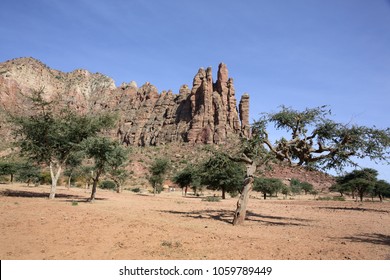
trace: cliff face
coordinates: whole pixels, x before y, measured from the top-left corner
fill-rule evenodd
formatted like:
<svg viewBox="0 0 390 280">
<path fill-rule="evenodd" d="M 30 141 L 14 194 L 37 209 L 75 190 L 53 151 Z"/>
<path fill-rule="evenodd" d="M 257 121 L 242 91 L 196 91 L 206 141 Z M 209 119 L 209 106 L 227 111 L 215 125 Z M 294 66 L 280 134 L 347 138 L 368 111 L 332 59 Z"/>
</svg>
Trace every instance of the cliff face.
<svg viewBox="0 0 390 280">
<path fill-rule="evenodd" d="M 67 73 L 51 69 L 42 63 L 32 58 L 22 58 L 0 63 L 0 102 L 2 106 L 8 107 L 17 106 L 19 93 L 38 89 L 44 87 L 46 98 L 51 99 L 59 95 L 62 101 L 80 111 L 85 112 L 108 110 L 119 112 L 120 119 L 117 129 L 117 136 L 124 144 L 141 146 L 150 145 L 158 145 L 173 142 L 208 143 L 224 143 L 233 135 L 249 137 L 249 94 L 244 94 L 241 99 L 238 111 L 233 79 L 228 77 L 228 70 L 225 64 L 220 63 L 216 82 L 213 81 L 211 68 L 206 69 L 201 68 L 195 76 L 191 90 L 186 84 L 182 86 L 178 94 L 164 91 L 159 93 L 155 87 L 148 82 L 139 88 L 134 82 L 116 87 L 113 79 L 98 73 L 93 74 L 85 70 L 77 70 Z"/>
</svg>

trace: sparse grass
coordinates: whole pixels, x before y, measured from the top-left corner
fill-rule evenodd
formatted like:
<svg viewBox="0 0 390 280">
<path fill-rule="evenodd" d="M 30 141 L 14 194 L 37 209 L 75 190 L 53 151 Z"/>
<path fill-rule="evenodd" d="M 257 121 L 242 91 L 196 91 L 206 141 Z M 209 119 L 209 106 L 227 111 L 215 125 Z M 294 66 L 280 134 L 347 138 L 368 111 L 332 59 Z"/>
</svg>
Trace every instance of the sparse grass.
<svg viewBox="0 0 390 280">
<path fill-rule="evenodd" d="M 326 197 L 318 197 L 317 200 L 324 201 L 329 201 L 333 199 L 333 198 L 329 196 L 324 196 Z"/>
<path fill-rule="evenodd" d="M 337 196 L 333 197 L 329 196 L 325 196 L 323 197 L 319 197 L 315 200 L 325 201 L 329 201 L 333 200 L 334 201 L 344 201 L 346 200 L 345 197 Z"/>
<path fill-rule="evenodd" d="M 215 196 L 208 196 L 204 198 L 203 197 L 202 201 L 213 202 L 219 202 L 221 201 L 221 197 Z"/>
<path fill-rule="evenodd" d="M 78 206 L 78 202 L 76 201 L 72 201 L 72 204 L 70 205 L 74 206 Z"/>
<path fill-rule="evenodd" d="M 141 191 L 142 190 L 138 187 L 134 188 L 132 188 L 131 191 L 135 193 L 140 193 Z"/>
<path fill-rule="evenodd" d="M 161 244 L 161 246 L 169 248 L 178 248 L 182 246 L 182 244 L 178 241 L 173 242 L 171 241 L 163 240 Z"/>
</svg>

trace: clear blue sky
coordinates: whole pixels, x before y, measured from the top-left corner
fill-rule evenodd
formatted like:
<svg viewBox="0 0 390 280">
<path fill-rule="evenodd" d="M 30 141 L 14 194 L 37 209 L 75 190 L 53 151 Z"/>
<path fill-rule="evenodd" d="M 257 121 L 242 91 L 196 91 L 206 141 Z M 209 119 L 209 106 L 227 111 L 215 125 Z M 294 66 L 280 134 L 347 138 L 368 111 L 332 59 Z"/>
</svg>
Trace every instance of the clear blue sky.
<svg viewBox="0 0 390 280">
<path fill-rule="evenodd" d="M 80 68 L 103 73 L 113 78 L 117 84 L 134 80 L 140 85 L 148 80 L 160 90 L 172 89 L 176 93 L 182 84 L 190 84 L 199 67 L 213 66 L 215 77 L 217 66 L 221 61 L 227 64 L 230 76 L 234 78 L 237 95 L 248 92 L 251 98 L 251 118 L 256 120 L 261 112 L 277 111 L 279 104 L 301 109 L 328 104 L 332 110 L 337 121 L 354 123 L 382 128 L 388 127 L 390 122 L 390 0 L 384 0 L 247 0 L 238 1 L 218 0 L 179 1 L 103 0 L 15 0 L 2 2 L 0 10 L 1 26 L 0 61 L 20 57 L 31 56 L 58 70 L 69 71 Z M 388 165 L 374 165 L 366 161 L 361 164 L 379 169 L 382 178 L 390 181 L 390 170 Z"/>
</svg>

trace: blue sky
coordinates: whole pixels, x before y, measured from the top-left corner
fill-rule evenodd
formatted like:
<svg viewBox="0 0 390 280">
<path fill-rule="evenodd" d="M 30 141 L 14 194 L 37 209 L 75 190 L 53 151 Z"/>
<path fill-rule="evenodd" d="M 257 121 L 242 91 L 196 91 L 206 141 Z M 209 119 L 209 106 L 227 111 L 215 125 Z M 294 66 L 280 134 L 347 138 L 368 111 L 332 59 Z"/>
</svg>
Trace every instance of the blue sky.
<svg viewBox="0 0 390 280">
<path fill-rule="evenodd" d="M 354 123 L 382 128 L 389 127 L 390 83 L 390 0 L 271 0 L 224 1 L 220 0 L 177 1 L 171 0 L 158 1 L 124 0 L 66 0 L 14 0 L 3 2 L 0 10 L 1 26 L 0 61 L 27 56 L 37 58 L 52 68 L 64 71 L 71 71 L 77 68 L 85 68 L 92 72 L 101 72 L 113 78 L 117 84 L 134 80 L 140 85 L 149 80 L 161 91 L 171 89 L 176 93 L 182 84 L 190 84 L 199 67 L 213 67 L 214 78 L 219 62 L 227 63 L 230 76 L 234 78 L 238 97 L 247 91 L 251 98 L 251 119 L 257 119 L 261 112 L 276 111 L 281 104 L 298 109 L 325 105 L 329 105 L 337 121 Z M 361 165 L 377 168 L 381 173 L 380 177 L 390 181 L 390 171 L 388 165 L 376 165 L 364 160 Z"/>
</svg>

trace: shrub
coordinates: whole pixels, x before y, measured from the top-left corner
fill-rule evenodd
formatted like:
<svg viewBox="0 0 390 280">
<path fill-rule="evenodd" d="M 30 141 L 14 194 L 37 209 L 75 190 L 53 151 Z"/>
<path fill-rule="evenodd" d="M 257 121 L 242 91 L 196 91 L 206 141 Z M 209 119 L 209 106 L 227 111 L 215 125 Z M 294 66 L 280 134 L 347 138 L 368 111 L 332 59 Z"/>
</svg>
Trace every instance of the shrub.
<svg viewBox="0 0 390 280">
<path fill-rule="evenodd" d="M 345 197 L 341 196 L 336 196 L 338 197 L 333 197 L 333 200 L 336 201 L 345 201 Z"/>
<path fill-rule="evenodd" d="M 318 197 L 317 200 L 320 200 L 329 201 L 333 199 L 332 197 L 327 196 L 325 197 Z"/>
<path fill-rule="evenodd" d="M 43 172 L 40 174 L 40 178 L 39 180 L 41 185 L 50 185 L 52 183 L 51 176 L 50 172 Z"/>
<path fill-rule="evenodd" d="M 208 196 L 204 198 L 203 197 L 202 201 L 213 202 L 219 202 L 221 201 L 221 197 L 213 196 Z"/>
<path fill-rule="evenodd" d="M 99 186 L 102 189 L 107 189 L 112 190 L 116 189 L 116 185 L 115 182 L 114 182 L 110 180 L 104 180 L 106 181 L 102 181 Z"/>
<path fill-rule="evenodd" d="M 134 188 L 132 188 L 131 191 L 135 193 L 137 193 L 141 192 L 141 189 L 138 187 Z"/>
</svg>

